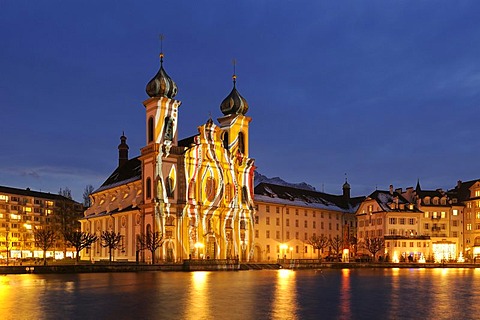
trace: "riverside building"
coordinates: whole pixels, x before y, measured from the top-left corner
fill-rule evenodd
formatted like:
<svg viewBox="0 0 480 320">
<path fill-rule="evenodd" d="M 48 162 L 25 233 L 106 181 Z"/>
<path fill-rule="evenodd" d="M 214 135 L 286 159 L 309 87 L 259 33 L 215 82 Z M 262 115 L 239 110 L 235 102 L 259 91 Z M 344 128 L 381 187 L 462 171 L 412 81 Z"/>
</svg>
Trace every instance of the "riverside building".
<svg viewBox="0 0 480 320">
<path fill-rule="evenodd" d="M 91 232 L 100 236 L 103 231 L 113 231 L 122 235 L 121 247 L 114 251 L 114 260 L 141 261 L 152 261 L 149 250 L 139 250 L 138 236 L 158 232 L 163 236 L 164 243 L 156 252 L 155 261 L 177 262 L 186 259 L 220 259 L 237 258 L 243 261 L 251 259 L 253 253 L 254 227 L 253 180 L 254 160 L 249 157 L 249 125 L 251 118 L 247 116 L 248 104 L 236 89 L 236 76 L 233 77 L 233 89 L 220 105 L 222 116 L 218 119 L 218 125 L 211 119 L 198 127 L 198 134 L 182 140 L 178 140 L 178 118 L 181 102 L 175 99 L 177 88 L 175 83 L 167 74 L 163 66 L 163 54 L 160 54 L 160 69 L 146 87 L 148 97 L 143 103 L 145 110 L 145 145 L 137 157 L 129 159 L 126 137 L 122 134 L 119 150 L 119 165 L 106 180 L 91 196 L 92 205 L 85 212 L 81 222 L 83 231 Z M 83 251 L 83 259 L 100 260 L 109 258 L 108 250 L 97 242 L 91 249 Z M 187 107 L 186 112 L 193 112 Z"/>
<path fill-rule="evenodd" d="M 255 223 L 255 229 L 254 260 L 264 262 L 272 262 L 278 259 L 316 259 L 341 254 L 343 261 L 347 261 L 354 256 L 355 248 L 355 243 L 352 241 L 356 234 L 356 226 L 355 211 L 364 197 L 350 198 L 350 185 L 345 181 L 342 195 L 333 195 L 317 191 L 266 183 L 260 183 L 255 188 L 255 206 L 256 210 Z M 324 236 L 330 239 L 340 239 L 340 247 L 337 253 L 331 244 L 320 250 L 315 249 L 308 241 L 312 237 Z"/>
<path fill-rule="evenodd" d="M 0 187 L 0 259 L 15 258 L 43 258 L 43 249 L 36 247 L 33 233 L 35 229 L 50 227 L 58 231 L 58 236 L 54 247 L 46 252 L 46 256 L 58 259 L 62 259 L 66 257 L 73 257 L 75 250 L 65 244 L 60 235 L 62 227 L 65 223 L 72 223 L 80 225 L 77 221 L 82 215 L 84 209 L 82 204 L 76 202 L 61 195 L 35 191 L 28 189 L 21 189 L 3 186 Z"/>
</svg>

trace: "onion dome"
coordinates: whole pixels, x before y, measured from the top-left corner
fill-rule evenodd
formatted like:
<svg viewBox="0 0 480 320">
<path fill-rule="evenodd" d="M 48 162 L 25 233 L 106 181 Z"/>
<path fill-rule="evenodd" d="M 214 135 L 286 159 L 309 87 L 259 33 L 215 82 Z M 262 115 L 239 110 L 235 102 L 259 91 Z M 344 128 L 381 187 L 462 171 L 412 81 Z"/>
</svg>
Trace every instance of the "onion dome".
<svg viewBox="0 0 480 320">
<path fill-rule="evenodd" d="M 233 83 L 234 85 L 232 90 L 228 96 L 223 100 L 220 106 L 221 112 L 225 115 L 236 114 L 240 114 L 245 115 L 248 110 L 248 103 L 239 93 L 236 88 L 236 77 L 234 74 L 233 79 Z"/>
<path fill-rule="evenodd" d="M 161 61 L 161 65 L 159 70 L 155 76 L 149 81 L 146 87 L 146 93 L 151 97 L 161 97 L 174 98 L 177 93 L 177 86 L 175 82 L 170 78 L 166 72 L 163 67 L 163 53 L 161 53 L 160 56 Z"/>
</svg>

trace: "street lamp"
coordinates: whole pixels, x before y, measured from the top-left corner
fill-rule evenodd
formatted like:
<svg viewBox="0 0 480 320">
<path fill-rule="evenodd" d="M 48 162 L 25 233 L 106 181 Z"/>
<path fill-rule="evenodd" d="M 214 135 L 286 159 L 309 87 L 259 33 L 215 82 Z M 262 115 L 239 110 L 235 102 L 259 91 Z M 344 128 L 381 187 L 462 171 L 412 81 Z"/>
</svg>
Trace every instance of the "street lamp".
<svg viewBox="0 0 480 320">
<path fill-rule="evenodd" d="M 203 248 L 204 246 L 204 244 L 199 242 L 196 242 L 194 245 L 195 248 L 197 252 L 197 258 L 200 259 L 200 248 Z"/>
</svg>

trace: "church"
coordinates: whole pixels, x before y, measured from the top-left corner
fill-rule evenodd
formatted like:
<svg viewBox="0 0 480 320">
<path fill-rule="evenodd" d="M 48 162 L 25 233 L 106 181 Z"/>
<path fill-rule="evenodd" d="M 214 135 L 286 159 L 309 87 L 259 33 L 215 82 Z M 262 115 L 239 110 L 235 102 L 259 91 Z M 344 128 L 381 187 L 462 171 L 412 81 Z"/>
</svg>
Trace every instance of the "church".
<svg viewBox="0 0 480 320">
<path fill-rule="evenodd" d="M 176 99 L 177 85 L 167 74 L 163 65 L 164 53 L 160 53 L 160 69 L 146 86 L 147 99 L 143 103 L 145 110 L 145 145 L 137 157 L 129 159 L 127 140 L 124 134 L 120 137 L 118 166 L 102 185 L 90 195 L 91 204 L 80 221 L 82 231 L 95 234 L 100 238 L 102 231 L 114 231 L 121 234 L 121 245 L 113 253 L 115 261 L 132 261 L 149 262 L 153 261 L 180 262 L 186 259 L 222 259 L 237 258 L 245 262 L 253 258 L 254 208 L 253 197 L 254 159 L 249 157 L 249 125 L 251 118 L 247 116 L 248 104 L 236 89 L 236 75 L 233 76 L 233 89 L 220 105 L 221 116 L 216 125 L 211 118 L 204 124 L 198 127 L 198 135 L 178 140 L 178 116 L 182 102 Z M 154 258 L 148 250 L 140 250 L 138 236 L 157 232 L 163 236 L 164 243 L 155 253 Z M 109 251 L 98 241 L 82 253 L 82 259 L 96 261 L 109 259 Z"/>
</svg>

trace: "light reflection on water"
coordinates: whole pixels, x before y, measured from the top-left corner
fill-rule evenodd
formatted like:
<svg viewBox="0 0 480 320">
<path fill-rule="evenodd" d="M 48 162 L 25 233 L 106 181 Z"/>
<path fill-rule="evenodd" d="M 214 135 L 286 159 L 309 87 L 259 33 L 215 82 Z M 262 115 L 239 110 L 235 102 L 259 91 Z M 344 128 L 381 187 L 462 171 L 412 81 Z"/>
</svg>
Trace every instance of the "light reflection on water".
<svg viewBox="0 0 480 320">
<path fill-rule="evenodd" d="M 272 319 L 298 319 L 297 312 L 297 301 L 296 284 L 295 277 L 297 273 L 296 271 L 284 269 L 279 269 L 275 281 L 276 282 L 272 312 Z"/>
<path fill-rule="evenodd" d="M 475 286 L 480 280 L 480 269 L 460 269 L 377 269 L 307 270 L 303 271 L 277 270 L 227 272 L 156 272 L 56 275 L 16 275 L 0 276 L 0 319 L 83 319 L 87 318 L 108 319 L 293 319 L 476 319 L 480 313 L 479 301 L 480 292 Z"/>
</svg>

